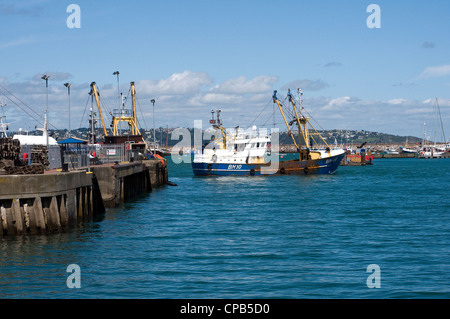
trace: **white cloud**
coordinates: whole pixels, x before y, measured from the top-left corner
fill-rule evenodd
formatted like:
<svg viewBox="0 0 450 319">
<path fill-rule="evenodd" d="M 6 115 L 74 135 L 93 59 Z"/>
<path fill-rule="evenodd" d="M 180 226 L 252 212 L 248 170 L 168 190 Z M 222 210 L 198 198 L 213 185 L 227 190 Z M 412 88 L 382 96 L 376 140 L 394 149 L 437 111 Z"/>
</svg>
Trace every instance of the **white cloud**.
<svg viewBox="0 0 450 319">
<path fill-rule="evenodd" d="M 136 83 L 136 87 L 139 87 L 139 91 L 144 94 L 165 95 L 194 94 L 202 90 L 204 86 L 211 84 L 211 80 L 208 74 L 204 73 L 196 73 L 189 71 L 183 71 L 185 72 L 172 74 L 169 78 L 157 81 L 151 80 L 141 80 Z"/>
<path fill-rule="evenodd" d="M 211 90 L 211 92 L 220 93 L 245 94 L 259 93 L 266 92 L 272 90 L 274 84 L 278 81 L 278 77 L 262 75 L 254 78 L 250 80 L 243 76 L 225 81 L 224 83 L 214 86 Z"/>
<path fill-rule="evenodd" d="M 357 98 L 353 97 L 345 96 L 343 97 L 334 98 L 326 100 L 326 105 L 321 107 L 322 110 L 327 111 L 333 111 L 331 110 L 338 111 L 343 109 L 347 109 L 351 107 L 358 106 L 357 102 L 361 102 L 361 100 Z"/>
<path fill-rule="evenodd" d="M 450 107 L 450 99 L 448 99 L 438 98 L 438 102 L 439 106 Z M 435 105 L 436 101 L 436 98 L 430 98 L 425 100 L 421 103 L 431 105 Z"/>
<path fill-rule="evenodd" d="M 305 97 L 303 104 L 308 112 L 313 116 L 324 129 L 361 129 L 401 135 L 410 135 L 420 137 L 422 136 L 422 127 L 424 120 L 429 122 L 433 120 L 435 116 L 435 98 L 420 100 L 401 98 L 386 100 L 369 100 L 346 96 L 340 97 Z M 442 116 L 445 124 L 450 118 L 450 99 L 439 99 L 439 103 Z M 446 131 L 450 130 L 447 126 Z"/>
<path fill-rule="evenodd" d="M 207 94 L 202 94 L 197 96 L 195 100 L 195 101 L 201 105 L 212 104 L 238 104 L 243 103 L 243 97 L 240 95 L 224 93 L 205 93 Z"/>
<path fill-rule="evenodd" d="M 429 78 L 440 77 L 450 75 L 450 65 L 442 65 L 440 66 L 434 66 L 425 68 L 424 70 L 419 77 L 419 79 L 425 79 Z"/>
<path fill-rule="evenodd" d="M 277 76 L 261 75 L 253 78 L 239 77 L 226 80 L 221 83 L 214 83 L 207 73 L 184 71 L 160 80 L 147 79 L 136 82 L 139 117 L 143 113 L 146 122 L 152 124 L 153 111 L 150 99 L 155 97 L 156 126 L 192 127 L 194 120 L 201 119 L 206 124 L 210 117 L 211 109 L 222 109 L 225 126 L 247 125 L 257 118 L 256 125 L 271 125 L 274 112 L 278 117 L 277 124 L 280 129 L 285 130 L 284 122 L 272 101 L 272 95 L 278 80 Z M 396 134 L 421 136 L 424 118 L 433 118 L 435 98 L 417 100 L 400 97 L 383 100 L 372 100 L 349 96 L 312 96 L 305 89 L 303 107 L 326 129 L 362 129 Z M 46 96 L 45 84 L 38 74 L 23 82 L 9 82 L 7 78 L 0 78 L 0 84 L 5 87 L 42 115 L 45 108 Z M 72 83 L 71 92 L 71 111 L 72 127 L 88 127 L 87 115 L 91 102 L 88 95 L 89 83 Z M 67 90 L 60 81 L 59 85 L 53 84 L 49 86 L 49 118 L 51 123 L 58 128 L 67 128 Z M 10 101 L 0 94 L 0 102 L 6 102 L 5 111 L 12 130 L 16 130 L 20 127 L 34 127 L 35 123 Z M 113 109 L 117 103 L 117 88 L 114 82 L 100 87 L 102 103 Z M 438 99 L 445 124 L 450 118 L 450 99 Z M 66 79 L 72 77 L 68 72 L 52 72 L 53 78 Z M 280 88 L 279 93 L 280 101 L 285 98 L 287 92 Z M 125 106 L 129 108 L 131 104 L 130 98 Z"/>
<path fill-rule="evenodd" d="M 417 101 L 412 99 L 396 98 L 395 99 L 391 99 L 387 101 L 388 104 L 393 105 L 409 106 L 413 106 L 418 104 L 421 103 Z"/>
<path fill-rule="evenodd" d="M 48 75 L 49 77 L 49 81 L 64 81 L 69 79 L 73 76 L 70 73 L 66 72 L 57 72 L 47 71 L 49 72 L 40 73 L 36 74 L 31 78 L 36 81 L 40 81 L 43 79 L 41 79 L 43 75 Z"/>
</svg>

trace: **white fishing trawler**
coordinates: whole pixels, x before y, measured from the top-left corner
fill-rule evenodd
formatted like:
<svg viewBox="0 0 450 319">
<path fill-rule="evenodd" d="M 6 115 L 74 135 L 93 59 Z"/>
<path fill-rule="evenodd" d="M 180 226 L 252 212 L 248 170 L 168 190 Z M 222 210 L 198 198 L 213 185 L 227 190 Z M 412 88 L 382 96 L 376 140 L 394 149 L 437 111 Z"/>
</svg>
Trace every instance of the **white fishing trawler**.
<svg viewBox="0 0 450 319">
<path fill-rule="evenodd" d="M 277 90 L 273 95 L 273 101 L 278 107 L 288 128 L 288 132 L 297 150 L 292 157 L 282 157 L 273 152 L 271 137 L 266 130 L 258 130 L 255 125 L 249 130 L 243 130 L 237 127 L 232 131 L 224 128 L 220 119 L 220 110 L 216 112 L 216 118 L 212 117 L 210 122 L 216 131 L 216 138 L 200 150 L 196 151 L 192 164 L 194 174 L 199 176 L 216 175 L 255 175 L 278 174 L 330 174 L 335 172 L 346 153 L 344 149 L 331 149 L 322 137 L 316 132 L 326 146 L 324 149 L 312 150 L 310 144 L 310 139 L 312 135 L 309 131 L 308 125 L 312 126 L 308 118 L 301 113 L 296 104 L 294 99 L 289 90 L 288 97 L 295 115 L 289 123 L 283 110 L 286 106 L 277 98 Z M 290 127 L 296 123 L 298 128 L 298 140 L 295 139 Z"/>
</svg>

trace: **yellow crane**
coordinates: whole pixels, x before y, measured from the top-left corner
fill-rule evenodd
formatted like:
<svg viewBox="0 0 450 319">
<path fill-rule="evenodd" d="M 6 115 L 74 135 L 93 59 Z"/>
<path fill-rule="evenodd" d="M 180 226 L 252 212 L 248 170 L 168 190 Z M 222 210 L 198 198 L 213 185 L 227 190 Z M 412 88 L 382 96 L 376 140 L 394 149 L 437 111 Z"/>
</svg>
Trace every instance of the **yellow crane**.
<svg viewBox="0 0 450 319">
<path fill-rule="evenodd" d="M 294 110 L 295 115 L 295 119 L 289 123 L 288 122 L 283 111 L 281 103 L 277 97 L 277 91 L 274 91 L 273 97 L 273 101 L 277 104 L 282 115 L 288 130 L 288 133 L 293 141 L 295 146 L 299 153 L 299 160 L 317 159 L 321 156 L 319 151 L 310 151 L 311 146 L 309 142 L 309 138 L 314 133 L 310 133 L 308 129 L 308 123 L 320 137 L 324 142 L 327 146 L 328 153 L 330 153 L 330 149 L 328 145 L 322 137 L 312 125 L 308 118 L 298 114 L 294 100 L 289 89 L 288 96 Z M 298 139 L 298 143 L 297 143 L 293 134 L 290 127 L 295 120 L 298 124 L 299 134 Z M 301 148 L 301 138 L 300 134 L 302 135 L 305 143 L 306 149 Z"/>
<path fill-rule="evenodd" d="M 120 110 L 120 114 L 119 116 L 115 116 L 113 115 L 112 123 L 113 127 L 113 135 L 115 136 L 119 136 L 118 127 L 118 126 L 120 122 L 124 122 L 128 123 L 128 124 L 131 129 L 131 134 L 134 135 L 141 135 L 137 125 L 136 99 L 135 98 L 135 83 L 131 81 L 132 109 L 133 107 L 131 116 L 123 116 L 122 112 Z"/>
<path fill-rule="evenodd" d="M 112 125 L 113 129 L 112 136 L 120 136 L 119 132 L 118 127 L 121 122 L 125 122 L 129 125 L 132 135 L 137 136 L 141 136 L 142 140 L 144 141 L 137 124 L 137 119 L 135 89 L 135 83 L 131 81 L 132 109 L 132 114 L 129 116 L 124 116 L 122 109 L 116 111 L 118 111 L 115 115 L 111 114 L 112 116 Z M 105 123 L 101 106 L 100 102 L 98 89 L 96 87 L 96 82 L 91 82 L 91 93 L 95 98 L 101 121 L 103 130 L 105 137 L 109 136 Z"/>
<path fill-rule="evenodd" d="M 100 117 L 102 124 L 105 137 L 106 136 L 108 136 L 107 130 L 105 125 L 103 115 L 101 109 L 99 98 L 98 90 L 96 88 L 96 84 L 97 83 L 93 82 L 91 84 L 91 94 L 93 94 L 95 98 L 96 102 L 99 112 Z"/>
</svg>

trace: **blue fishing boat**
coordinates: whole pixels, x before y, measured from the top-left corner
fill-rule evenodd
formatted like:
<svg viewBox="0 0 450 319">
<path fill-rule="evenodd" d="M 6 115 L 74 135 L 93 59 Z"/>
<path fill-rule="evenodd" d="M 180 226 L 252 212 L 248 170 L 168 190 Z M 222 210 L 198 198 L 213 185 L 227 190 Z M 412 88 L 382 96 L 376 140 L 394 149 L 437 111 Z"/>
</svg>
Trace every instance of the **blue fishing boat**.
<svg viewBox="0 0 450 319">
<path fill-rule="evenodd" d="M 298 152 L 293 156 L 279 156 L 276 149 L 277 145 L 272 145 L 272 138 L 266 130 L 258 130 L 255 125 L 251 129 L 243 130 L 237 127 L 233 130 L 228 130 L 224 128 L 220 119 L 220 110 L 216 111 L 216 118 L 213 110 L 210 122 L 216 131 L 216 137 L 202 149 L 196 151 L 192 163 L 193 174 L 197 176 L 259 175 L 286 174 L 331 174 L 336 171 L 345 155 L 346 151 L 342 149 L 332 149 L 317 131 L 314 136 L 319 136 L 325 145 L 323 149 L 311 150 L 310 141 L 314 137 L 309 131 L 310 119 L 304 115 L 297 106 L 295 100 L 289 90 L 288 97 L 294 111 L 295 117 L 288 123 L 284 111 L 286 107 L 277 97 L 277 90 L 273 95 L 273 101 L 278 107 L 288 128 L 288 132 Z M 298 140 L 292 132 L 291 127 L 295 123 L 298 129 Z"/>
</svg>

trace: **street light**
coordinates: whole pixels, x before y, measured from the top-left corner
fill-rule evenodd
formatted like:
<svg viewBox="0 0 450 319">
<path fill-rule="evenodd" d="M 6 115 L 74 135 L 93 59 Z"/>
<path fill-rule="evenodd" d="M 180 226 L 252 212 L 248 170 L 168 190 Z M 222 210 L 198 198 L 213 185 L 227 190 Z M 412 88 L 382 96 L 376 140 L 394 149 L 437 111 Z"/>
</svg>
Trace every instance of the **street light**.
<svg viewBox="0 0 450 319">
<path fill-rule="evenodd" d="M 119 78 L 119 71 L 114 71 L 116 72 L 112 72 L 114 73 L 112 74 L 117 76 L 117 83 L 118 99 L 120 115 L 119 120 L 119 135 L 121 135 L 121 129 L 122 123 L 121 125 L 122 109 L 122 98 L 120 93 Z"/>
<path fill-rule="evenodd" d="M 71 133 L 71 126 L 70 109 L 70 88 L 71 84 L 69 83 L 64 83 L 64 86 L 67 87 L 68 91 L 68 118 L 69 122 L 68 131 L 68 136 L 70 139 Z"/>
<path fill-rule="evenodd" d="M 119 105 L 119 109 L 121 106 L 120 92 L 119 85 L 119 73 L 120 75 L 119 71 L 116 71 L 112 74 L 117 76 L 117 87 L 118 93 Z"/>
<path fill-rule="evenodd" d="M 40 78 L 46 81 L 46 107 L 45 116 L 44 129 L 44 133 L 46 136 L 46 144 L 48 150 L 49 142 L 47 128 L 48 107 L 48 80 L 50 76 L 48 75 L 44 75 Z"/>
<path fill-rule="evenodd" d="M 154 100 L 156 99 L 152 99 L 151 102 L 153 105 L 153 132 L 154 130 L 153 139 L 154 144 L 153 146 L 155 151 L 156 151 L 156 147 L 155 136 L 156 132 L 155 134 L 155 110 L 154 105 L 156 101 Z"/>
</svg>

